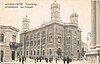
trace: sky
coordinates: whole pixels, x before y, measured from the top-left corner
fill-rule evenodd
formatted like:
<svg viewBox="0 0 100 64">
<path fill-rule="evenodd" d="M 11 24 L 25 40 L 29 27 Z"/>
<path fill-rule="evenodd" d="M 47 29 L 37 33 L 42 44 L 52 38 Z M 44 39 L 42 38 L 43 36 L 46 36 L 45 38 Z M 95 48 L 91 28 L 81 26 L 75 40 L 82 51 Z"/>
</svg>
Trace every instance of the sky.
<svg viewBox="0 0 100 64">
<path fill-rule="evenodd" d="M 53 0 L 0 0 L 0 25 L 4 25 L 16 27 L 16 28 L 20 29 L 21 32 L 22 28 L 22 22 L 23 18 L 27 15 L 27 16 L 30 20 L 30 29 L 35 27 L 39 26 L 45 22 L 43 21 L 48 22 L 51 20 L 51 11 L 50 7 L 53 2 L 55 1 Z M 91 31 L 91 1 L 89 0 L 56 0 L 60 5 L 60 19 L 63 20 L 61 21 L 65 23 L 70 22 L 70 16 L 73 12 L 73 10 L 79 15 L 78 20 L 78 25 L 80 29 L 81 27 L 82 33 L 82 42 L 84 42 L 88 44 L 87 41 L 87 33 Z M 22 4 L 29 3 L 34 3 L 32 4 L 36 3 L 38 5 L 33 5 L 33 8 L 5 8 L 6 4 L 5 6 L 6 3 L 24 3 Z"/>
</svg>

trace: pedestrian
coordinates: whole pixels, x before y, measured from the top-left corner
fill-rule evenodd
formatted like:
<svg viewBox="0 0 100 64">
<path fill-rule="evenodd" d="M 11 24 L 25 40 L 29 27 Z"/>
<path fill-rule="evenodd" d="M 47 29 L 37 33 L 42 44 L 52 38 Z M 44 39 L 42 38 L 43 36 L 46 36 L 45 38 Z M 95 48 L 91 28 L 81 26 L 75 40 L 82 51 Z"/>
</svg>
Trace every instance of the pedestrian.
<svg viewBox="0 0 100 64">
<path fill-rule="evenodd" d="M 19 54 L 17 57 L 17 62 L 19 58 Z"/>
<path fill-rule="evenodd" d="M 24 57 L 25 61 L 26 63 L 26 57 Z"/>
<path fill-rule="evenodd" d="M 67 58 L 67 64 L 69 64 L 70 59 L 69 58 L 68 56 Z"/>
<path fill-rule="evenodd" d="M 51 58 L 49 58 L 49 62 L 51 63 Z"/>
<path fill-rule="evenodd" d="M 63 60 L 64 64 L 65 64 L 66 58 L 64 56 Z"/>
<path fill-rule="evenodd" d="M 46 63 L 46 59 L 45 57 L 45 61 Z"/>
<path fill-rule="evenodd" d="M 47 59 L 47 64 L 48 62 L 48 57 Z"/>
<path fill-rule="evenodd" d="M 22 64 L 24 64 L 24 56 L 22 56 Z"/>
<path fill-rule="evenodd" d="M 38 61 L 38 56 L 37 58 L 37 63 Z"/>
<path fill-rule="evenodd" d="M 35 59 L 35 64 L 36 62 L 36 57 Z"/>
<path fill-rule="evenodd" d="M 56 59 L 56 64 L 57 64 L 57 57 Z"/>
<path fill-rule="evenodd" d="M 53 57 L 52 56 L 51 61 L 53 61 Z"/>
<path fill-rule="evenodd" d="M 41 63 L 41 57 L 39 58 L 40 60 Z"/>
<path fill-rule="evenodd" d="M 19 62 L 21 62 L 21 57 L 19 57 Z"/>
<path fill-rule="evenodd" d="M 3 62 L 3 53 L 1 56 L 1 62 Z"/>
<path fill-rule="evenodd" d="M 46 63 L 48 63 L 48 58 L 44 59 L 46 60 Z"/>
</svg>

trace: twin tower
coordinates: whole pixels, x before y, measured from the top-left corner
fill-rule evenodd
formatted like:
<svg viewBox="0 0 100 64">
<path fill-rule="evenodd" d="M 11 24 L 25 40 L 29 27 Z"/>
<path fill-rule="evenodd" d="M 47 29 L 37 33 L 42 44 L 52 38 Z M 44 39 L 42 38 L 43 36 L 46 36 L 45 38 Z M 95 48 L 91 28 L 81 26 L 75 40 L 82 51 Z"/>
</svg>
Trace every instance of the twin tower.
<svg viewBox="0 0 100 64">
<path fill-rule="evenodd" d="M 55 1 L 55 2 L 51 4 L 51 21 L 60 21 L 60 4 L 56 2 L 56 0 Z M 74 12 L 70 15 L 70 23 L 76 24 L 78 27 L 78 14 Z M 22 30 L 24 31 L 29 29 L 29 23 L 30 21 L 27 17 L 27 15 L 23 20 L 23 29 Z"/>
</svg>

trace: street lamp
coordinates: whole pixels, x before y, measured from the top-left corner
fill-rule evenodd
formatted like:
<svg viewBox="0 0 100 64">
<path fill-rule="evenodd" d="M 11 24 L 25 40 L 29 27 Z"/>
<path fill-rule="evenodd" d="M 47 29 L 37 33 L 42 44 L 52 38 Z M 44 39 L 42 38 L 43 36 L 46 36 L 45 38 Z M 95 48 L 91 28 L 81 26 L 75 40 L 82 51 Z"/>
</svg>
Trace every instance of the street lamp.
<svg viewBox="0 0 100 64">
<path fill-rule="evenodd" d="M 23 36 L 24 34 L 24 44 L 23 51 L 24 55 L 23 54 L 22 59 L 24 56 L 24 58 L 26 62 L 26 54 L 25 56 L 26 50 L 26 41 L 25 43 L 26 37 L 25 39 L 26 35 L 25 36 L 26 32 L 25 34 L 26 31 L 24 31 Z"/>
</svg>

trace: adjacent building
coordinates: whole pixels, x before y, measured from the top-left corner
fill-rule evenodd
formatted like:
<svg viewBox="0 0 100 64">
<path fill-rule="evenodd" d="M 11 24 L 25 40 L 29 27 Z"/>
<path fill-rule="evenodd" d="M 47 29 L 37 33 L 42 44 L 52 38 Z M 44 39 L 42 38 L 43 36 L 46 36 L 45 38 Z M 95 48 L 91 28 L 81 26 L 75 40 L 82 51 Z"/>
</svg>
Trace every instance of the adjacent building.
<svg viewBox="0 0 100 64">
<path fill-rule="evenodd" d="M 76 59 L 81 57 L 81 30 L 78 26 L 78 14 L 74 12 L 70 15 L 70 22 L 68 23 L 63 23 L 65 22 L 61 21 L 60 16 L 60 4 L 56 2 L 55 2 L 51 4 L 51 20 L 49 21 L 50 22 L 44 23 L 41 25 L 33 29 L 29 29 L 29 23 L 30 21 L 27 16 L 23 19 L 23 29 L 20 33 L 20 45 L 22 45 L 18 48 L 18 52 L 20 56 L 20 57 L 24 56 L 28 58 L 44 57 L 50 58 L 51 57 L 55 57 L 53 58 L 60 57 L 65 57 L 69 56 L 69 57 L 74 59 L 75 57 Z"/>
<path fill-rule="evenodd" d="M 86 55 L 87 59 L 90 63 L 99 64 L 100 62 L 100 33 L 99 35 L 100 31 L 100 1 L 98 0 L 91 0 L 91 39 L 90 48 L 91 48 L 87 53 Z"/>
<path fill-rule="evenodd" d="M 10 61 L 15 60 L 15 57 L 17 53 L 16 51 L 17 47 L 17 43 L 18 33 L 19 29 L 15 28 L 11 26 L 6 26 L 0 25 L 0 62 L 6 62 Z"/>
</svg>

